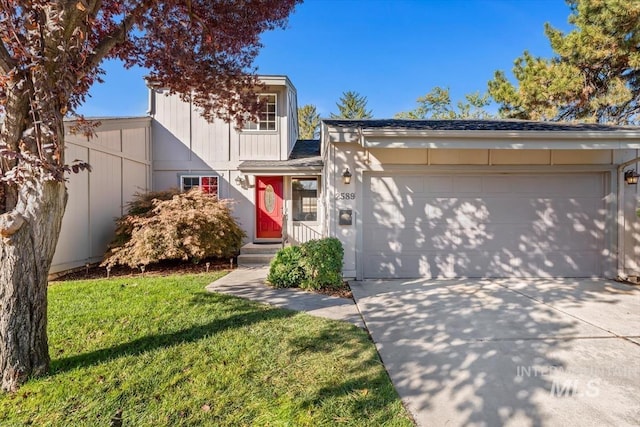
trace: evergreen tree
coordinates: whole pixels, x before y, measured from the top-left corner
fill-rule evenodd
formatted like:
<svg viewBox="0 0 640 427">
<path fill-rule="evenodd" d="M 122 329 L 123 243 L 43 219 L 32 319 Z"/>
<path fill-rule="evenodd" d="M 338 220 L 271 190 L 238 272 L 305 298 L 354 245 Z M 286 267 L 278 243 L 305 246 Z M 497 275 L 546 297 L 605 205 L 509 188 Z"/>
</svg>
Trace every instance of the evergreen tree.
<svg viewBox="0 0 640 427">
<path fill-rule="evenodd" d="M 372 110 L 367 110 L 367 98 L 354 91 L 343 92 L 338 103 L 336 103 L 340 114 L 331 113 L 331 118 L 340 119 L 369 119 L 373 117 Z"/>
<path fill-rule="evenodd" d="M 493 80 L 489 82 L 489 93 L 500 105 L 500 112 L 503 117 L 540 120 L 580 121 L 619 124 L 638 124 L 640 107 L 640 0 L 567 0 L 572 12 L 568 21 L 576 27 L 566 34 L 546 23 L 545 30 L 555 54 L 551 59 L 535 57 L 526 51 L 515 62 L 513 73 L 517 81 L 515 86 L 510 82 L 502 71 L 497 71 Z"/>
<path fill-rule="evenodd" d="M 319 137 L 320 127 L 320 116 L 317 111 L 316 106 L 311 104 L 308 104 L 298 108 L 299 139 L 315 139 Z"/>
</svg>

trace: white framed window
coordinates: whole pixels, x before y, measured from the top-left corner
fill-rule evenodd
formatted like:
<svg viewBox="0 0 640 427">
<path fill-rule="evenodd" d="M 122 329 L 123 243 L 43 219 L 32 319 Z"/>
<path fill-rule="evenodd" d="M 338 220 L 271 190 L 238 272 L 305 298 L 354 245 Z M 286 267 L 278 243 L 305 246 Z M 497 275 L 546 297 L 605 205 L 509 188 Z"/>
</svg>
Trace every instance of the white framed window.
<svg viewBox="0 0 640 427">
<path fill-rule="evenodd" d="M 263 103 L 263 107 L 258 116 L 259 118 L 258 122 L 246 122 L 244 126 L 243 130 L 248 131 L 277 131 L 277 94 L 262 94 L 258 96 Z"/>
<path fill-rule="evenodd" d="M 204 193 L 213 195 L 217 197 L 218 195 L 218 176 L 187 175 L 180 175 L 180 188 L 182 192 L 187 191 L 195 187 L 199 187 Z"/>
<path fill-rule="evenodd" d="M 318 177 L 306 177 L 304 178 L 292 178 L 292 217 L 293 221 L 299 221 L 316 222 L 318 219 Z"/>
</svg>

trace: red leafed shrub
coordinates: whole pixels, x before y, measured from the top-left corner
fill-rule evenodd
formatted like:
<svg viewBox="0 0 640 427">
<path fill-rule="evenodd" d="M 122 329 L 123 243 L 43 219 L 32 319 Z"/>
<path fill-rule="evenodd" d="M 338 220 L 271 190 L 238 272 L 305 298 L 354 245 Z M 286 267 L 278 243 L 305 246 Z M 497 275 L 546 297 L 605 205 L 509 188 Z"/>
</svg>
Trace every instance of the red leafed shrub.
<svg viewBox="0 0 640 427">
<path fill-rule="evenodd" d="M 220 200 L 195 188 L 187 192 L 175 194 L 164 192 L 160 193 L 158 198 L 151 198 L 149 194 L 137 195 L 136 200 L 130 204 L 129 214 L 119 219 L 117 223 L 116 238 L 105 256 L 102 266 L 125 265 L 132 267 L 150 264 L 165 260 L 188 260 L 193 262 L 212 257 L 224 258 L 234 256 L 239 250 L 245 234 L 231 214 L 230 201 Z"/>
</svg>

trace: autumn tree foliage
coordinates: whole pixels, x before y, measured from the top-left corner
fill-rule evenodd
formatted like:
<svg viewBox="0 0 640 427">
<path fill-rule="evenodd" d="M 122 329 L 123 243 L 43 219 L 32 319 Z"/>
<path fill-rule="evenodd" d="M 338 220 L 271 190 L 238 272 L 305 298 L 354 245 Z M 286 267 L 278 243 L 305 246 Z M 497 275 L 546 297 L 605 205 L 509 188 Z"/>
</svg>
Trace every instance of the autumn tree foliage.
<svg viewBox="0 0 640 427">
<path fill-rule="evenodd" d="M 120 59 L 128 66 L 139 65 L 149 69 L 149 84 L 165 87 L 197 105 L 208 119 L 218 116 L 230 121 L 257 114 L 259 106 L 254 94 L 258 83 L 252 63 L 260 47 L 259 37 L 262 32 L 284 25 L 297 0 L 0 0 L 0 155 L 0 369 L 0 390 L 14 390 L 30 376 L 46 372 L 49 362 L 46 328 L 46 294 L 47 276 L 57 241 L 66 202 L 65 173 L 89 167 L 81 163 L 67 162 L 64 156 L 65 129 L 63 118 L 74 113 L 84 100 L 91 85 L 100 80 L 102 60 L 110 58 Z M 92 134 L 92 124 L 81 119 L 77 131 Z"/>
<path fill-rule="evenodd" d="M 156 199 L 152 197 L 148 211 L 140 208 L 150 199 L 147 195 L 139 195 L 132 205 L 129 213 L 117 221 L 116 240 L 118 244 L 113 245 L 102 266 L 125 265 L 133 268 L 155 263 L 164 260 L 181 260 L 195 262 L 208 258 L 230 258 L 237 254 L 245 234 L 233 216 L 229 200 L 220 200 L 216 197 L 203 192 L 197 187 L 187 192 L 171 194 L 169 191 L 161 192 Z"/>
<path fill-rule="evenodd" d="M 545 30 L 556 56 L 550 58 L 539 58 L 526 51 L 516 60 L 512 72 L 518 84 L 513 84 L 502 71 L 496 72 L 493 80 L 489 82 L 489 93 L 500 105 L 500 115 L 509 118 L 595 122 L 613 124 L 640 124 L 640 0 L 567 0 L 572 11 L 568 21 L 576 27 L 566 34 L 547 24 Z"/>
</svg>

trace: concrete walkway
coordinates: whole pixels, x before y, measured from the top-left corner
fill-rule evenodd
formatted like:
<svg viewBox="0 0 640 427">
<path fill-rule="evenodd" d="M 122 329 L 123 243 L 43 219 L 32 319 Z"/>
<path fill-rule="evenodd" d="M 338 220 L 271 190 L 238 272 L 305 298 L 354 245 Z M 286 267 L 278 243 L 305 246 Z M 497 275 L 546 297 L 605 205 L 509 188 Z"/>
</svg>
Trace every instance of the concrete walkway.
<svg viewBox="0 0 640 427">
<path fill-rule="evenodd" d="M 303 291 L 299 289 L 278 289 L 269 287 L 265 283 L 269 270 L 269 266 L 259 266 L 255 267 L 240 267 L 207 286 L 206 289 L 211 292 L 217 292 L 231 295 L 296 311 L 302 311 L 314 316 L 349 322 L 361 328 L 365 328 L 362 318 L 353 300 L 335 297 Z"/>
<path fill-rule="evenodd" d="M 419 426 L 639 426 L 640 420 L 640 288 L 604 280 L 557 279 L 437 280 L 419 279 L 351 282 L 351 289 L 367 326 L 396 389 Z"/>
<path fill-rule="evenodd" d="M 640 426 L 640 288 L 603 280 L 583 280 L 561 279 L 537 280 L 502 279 L 364 281 L 350 283 L 357 305 L 351 300 L 304 292 L 296 289 L 275 289 L 264 285 L 269 267 L 254 267 L 235 270 L 207 287 L 209 291 L 228 294 L 321 317 L 350 322 L 369 331 L 398 393 L 419 426 Z"/>
</svg>

